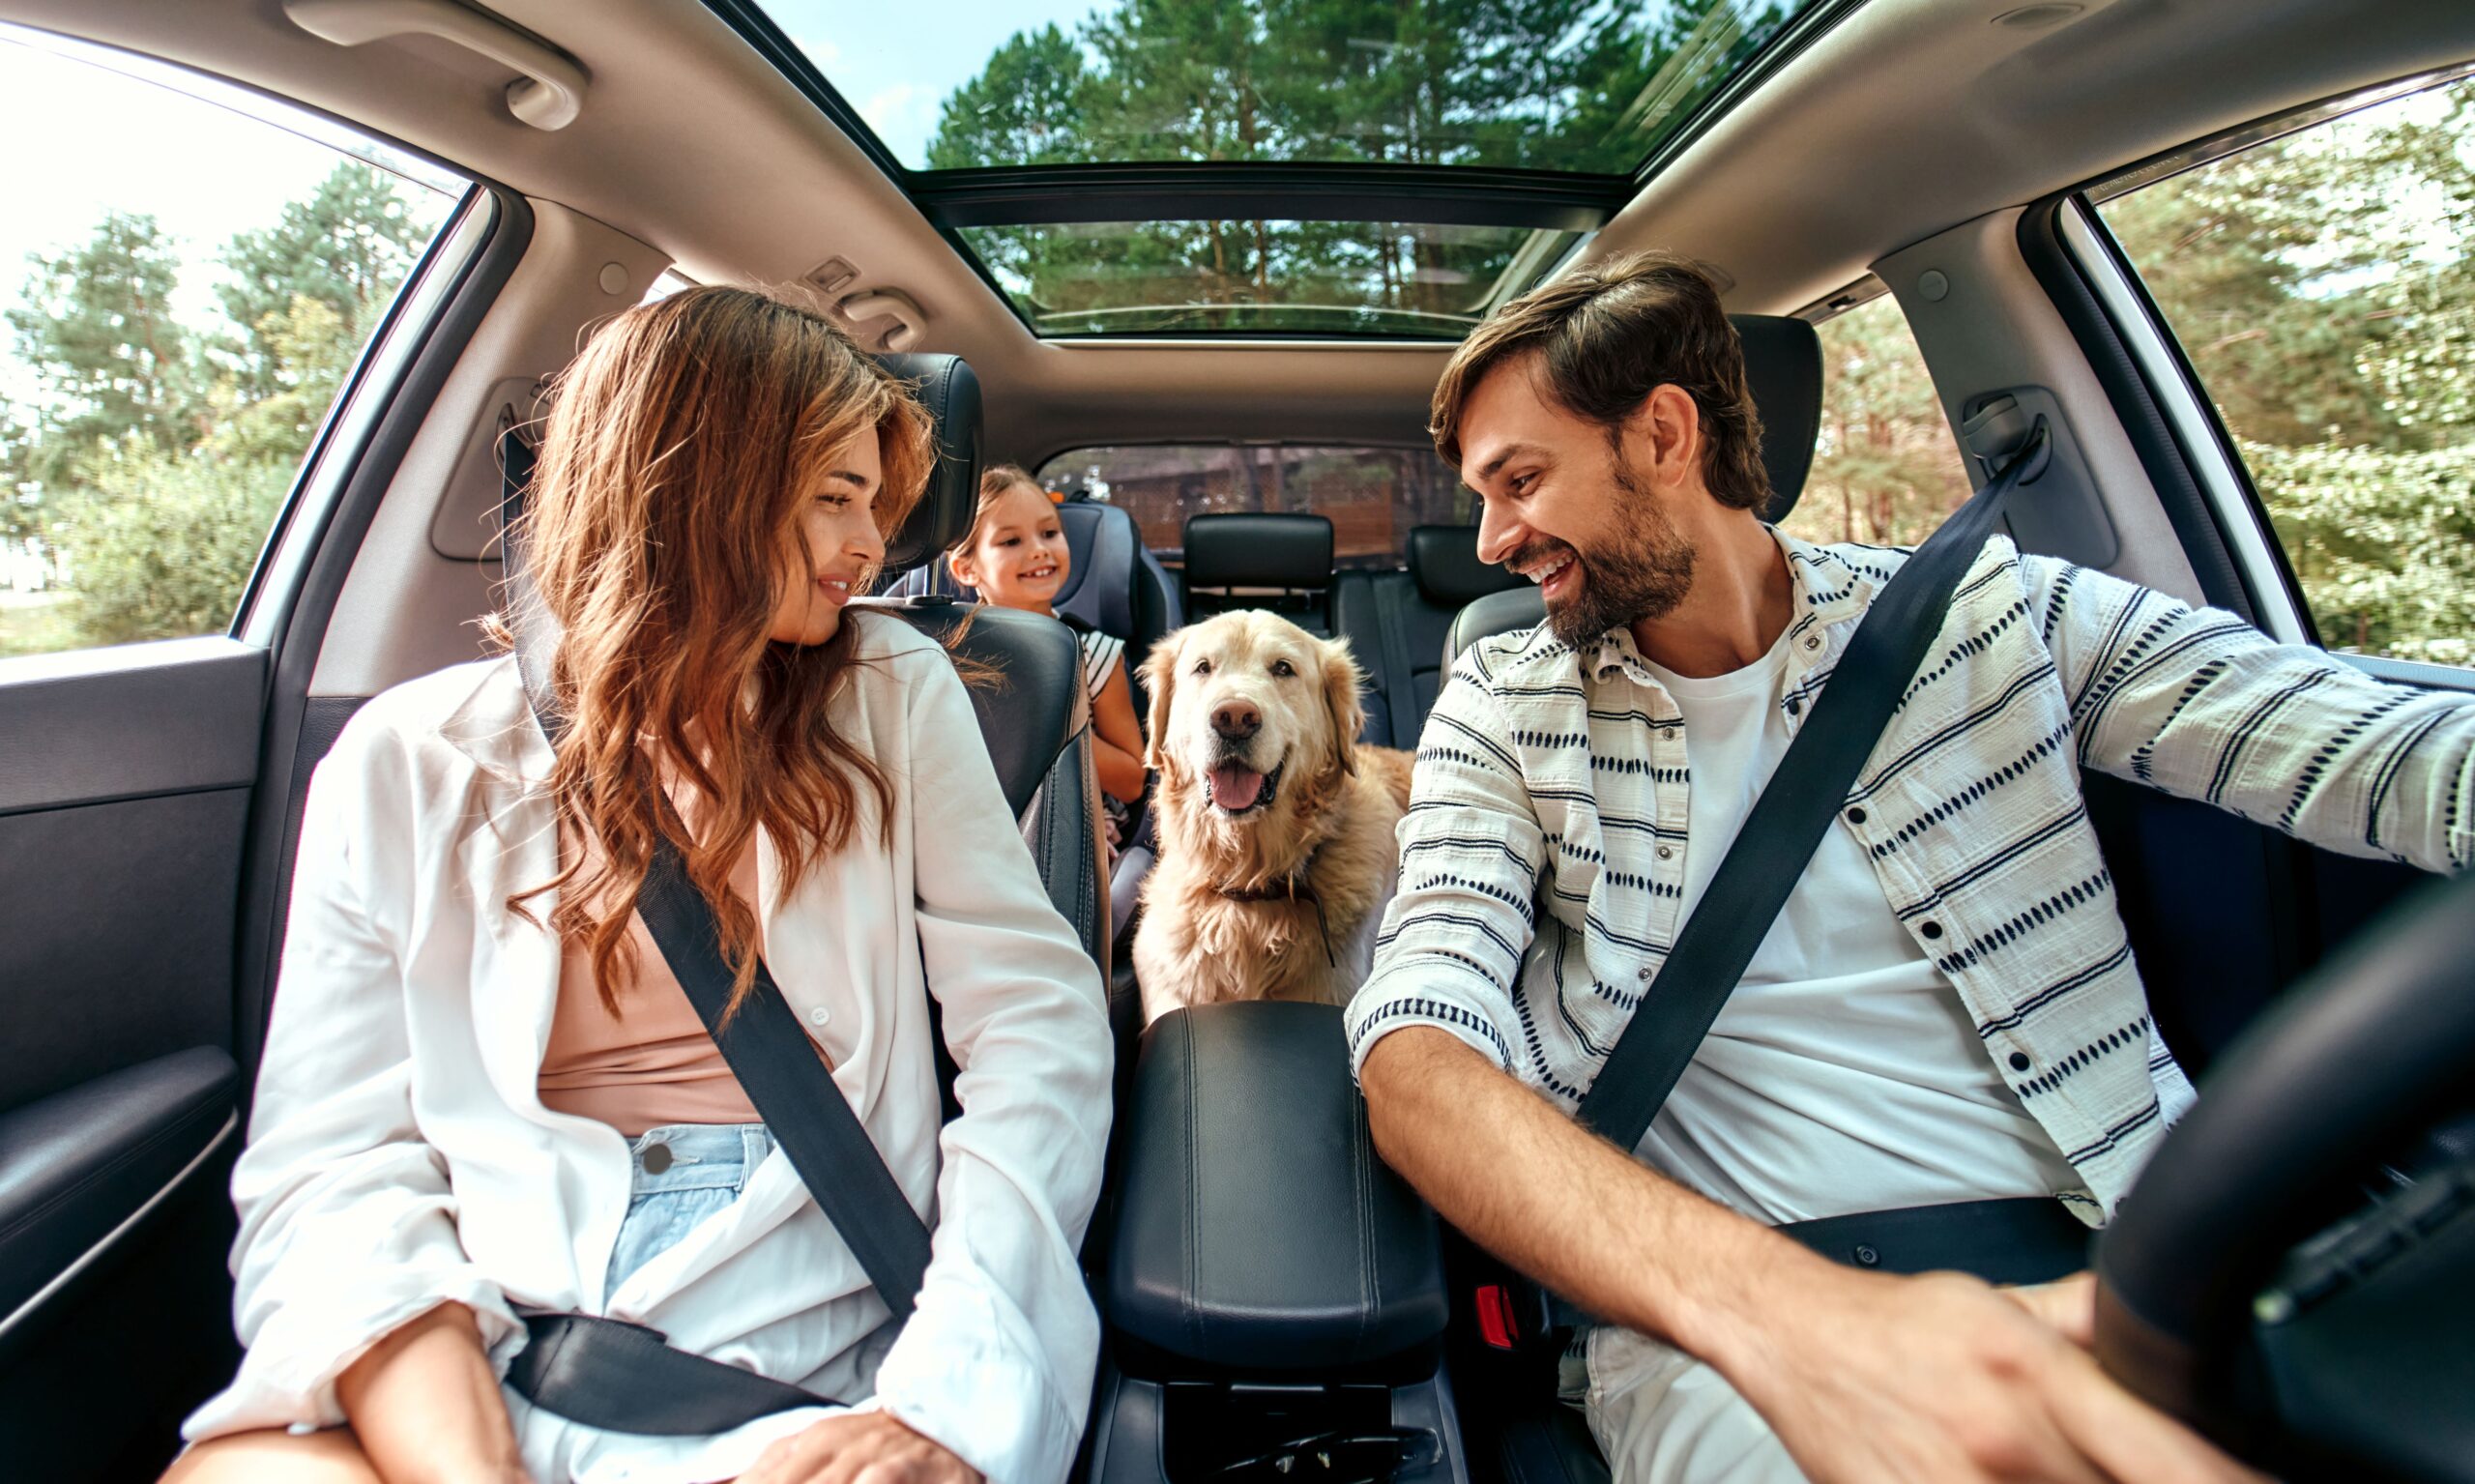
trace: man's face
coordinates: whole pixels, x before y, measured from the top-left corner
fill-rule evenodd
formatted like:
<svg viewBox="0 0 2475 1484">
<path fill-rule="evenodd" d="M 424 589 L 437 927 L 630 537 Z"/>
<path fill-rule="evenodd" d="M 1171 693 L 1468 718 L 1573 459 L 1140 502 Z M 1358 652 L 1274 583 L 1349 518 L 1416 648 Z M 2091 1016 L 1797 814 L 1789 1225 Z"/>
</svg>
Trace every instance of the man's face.
<svg viewBox="0 0 2475 1484">
<path fill-rule="evenodd" d="M 1483 500 L 1477 554 L 1540 583 L 1551 630 L 1563 642 L 1579 646 L 1615 627 L 1664 616 L 1681 602 L 1692 585 L 1695 552 L 1673 520 L 1645 465 L 1655 457 L 1657 430 L 1645 413 L 1620 438 L 1557 405 L 1539 382 L 1534 356 L 1509 358 L 1486 372 L 1465 401 L 1461 425 L 1464 480 Z"/>
</svg>

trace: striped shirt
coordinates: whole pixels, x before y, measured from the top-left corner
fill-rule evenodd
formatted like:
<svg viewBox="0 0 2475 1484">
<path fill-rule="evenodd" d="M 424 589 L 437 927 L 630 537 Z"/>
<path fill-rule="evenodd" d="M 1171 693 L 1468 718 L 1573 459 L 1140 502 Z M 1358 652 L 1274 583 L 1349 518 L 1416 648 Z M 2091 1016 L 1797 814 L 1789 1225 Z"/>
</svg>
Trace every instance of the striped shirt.
<svg viewBox="0 0 2475 1484">
<path fill-rule="evenodd" d="M 1987 1052 L 2082 1183 L 2059 1195 L 2093 1225 L 2119 1201 L 2155 1141 L 2194 1097 L 2157 1033 L 2078 782 L 2082 766 L 2220 806 L 2326 848 L 2447 872 L 2475 860 L 2475 696 L 2389 686 L 2307 647 L 2280 647 L 2237 619 L 2046 557 L 2024 556 L 1996 537 L 1964 577 L 1937 637 L 1832 827 L 1854 832 L 1896 917 L 1957 991 Z M 1576 650 L 1541 627 L 1484 639 L 1461 655 L 1421 737 L 1410 809 L 1399 829 L 1401 883 L 1382 926 L 1373 972 L 1348 1009 L 1354 1067 L 1381 1035 L 1412 1024 L 1444 1029 L 1569 1110 L 1577 1104 L 1638 1006 L 1657 1007 L 1657 970 L 1679 928 L 1690 782 L 1680 713 L 1620 626 Z M 1794 588 L 1781 706 L 1792 730 L 1826 681 L 1869 602 L 1907 553 L 1859 545 L 1817 547 L 1778 534 Z"/>
</svg>

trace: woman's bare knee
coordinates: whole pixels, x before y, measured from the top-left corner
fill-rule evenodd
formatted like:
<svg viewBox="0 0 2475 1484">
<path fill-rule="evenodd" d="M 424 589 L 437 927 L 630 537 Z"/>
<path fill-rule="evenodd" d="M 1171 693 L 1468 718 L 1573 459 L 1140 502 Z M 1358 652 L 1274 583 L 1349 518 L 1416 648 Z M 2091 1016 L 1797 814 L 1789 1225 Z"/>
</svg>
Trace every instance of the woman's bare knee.
<svg viewBox="0 0 2475 1484">
<path fill-rule="evenodd" d="M 378 1484 L 378 1478 L 349 1428 L 339 1426 L 302 1436 L 275 1429 L 226 1435 L 197 1444 L 187 1451 L 164 1476 L 160 1484 Z"/>
</svg>

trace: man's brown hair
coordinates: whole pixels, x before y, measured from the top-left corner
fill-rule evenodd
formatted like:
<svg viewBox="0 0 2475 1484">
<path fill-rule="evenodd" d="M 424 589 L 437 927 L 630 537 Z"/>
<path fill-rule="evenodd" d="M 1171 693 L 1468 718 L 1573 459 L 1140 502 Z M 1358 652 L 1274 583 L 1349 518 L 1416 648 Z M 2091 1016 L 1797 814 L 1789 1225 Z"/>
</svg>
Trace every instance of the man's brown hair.
<svg viewBox="0 0 2475 1484">
<path fill-rule="evenodd" d="M 1698 406 L 1704 446 L 1703 476 L 1712 495 L 1724 505 L 1760 511 L 1769 500 L 1770 486 L 1761 453 L 1761 426 L 1745 372 L 1742 343 L 1721 306 L 1719 282 L 1706 267 L 1673 253 L 1646 251 L 1574 271 L 1502 306 L 1457 349 L 1436 388 L 1429 429 L 1441 457 L 1457 468 L 1462 460 L 1460 423 L 1469 393 L 1495 365 L 1535 353 L 1540 386 L 1558 405 L 1604 428 L 1613 443 L 1650 392 L 1662 384 L 1675 385 Z"/>
</svg>

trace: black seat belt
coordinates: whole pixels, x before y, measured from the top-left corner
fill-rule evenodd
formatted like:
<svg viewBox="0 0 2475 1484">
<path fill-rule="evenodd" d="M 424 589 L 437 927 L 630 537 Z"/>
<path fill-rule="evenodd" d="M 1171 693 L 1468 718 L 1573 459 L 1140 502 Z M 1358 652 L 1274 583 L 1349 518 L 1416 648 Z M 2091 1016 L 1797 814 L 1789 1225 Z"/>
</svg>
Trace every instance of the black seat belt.
<svg viewBox="0 0 2475 1484">
<path fill-rule="evenodd" d="M 760 957 L 748 997 L 724 1022 L 736 977 L 720 950 L 719 926 L 710 904 L 688 878 L 680 848 L 666 831 L 656 833 L 636 911 L 761 1119 L 898 1322 L 913 1311 L 931 1254 L 931 1237 Z M 839 1404 L 750 1371 L 670 1348 L 657 1331 L 600 1316 L 542 1313 L 526 1318 L 532 1340 L 511 1365 L 508 1382 L 534 1404 L 569 1420 L 615 1432 L 675 1436 L 712 1436 L 782 1410 Z M 533 713 L 554 748 L 567 724 L 554 700 L 549 668 L 559 633 L 514 551 L 507 559 L 519 672 Z M 660 801 L 667 823 L 678 823 L 666 798 Z"/>
<path fill-rule="evenodd" d="M 1958 585 L 1994 533 L 2004 498 L 2044 472 L 2051 436 L 2041 419 L 2027 442 L 2004 468 L 1919 546 L 1874 598 L 1843 654 L 1577 1111 L 1577 1119 L 1631 1154 L 1638 1146 L 1714 1023 L 1813 858 L 1937 635 Z M 1955 1266 L 1997 1282 L 2045 1281 L 2082 1266 L 2087 1230 L 2049 1196 L 1863 1213 L 1780 1227 L 1781 1233 L 1839 1261 L 1897 1272 Z M 1588 1316 L 1551 1300 L 1547 1312 L 1559 1324 L 1586 1321 Z"/>
<path fill-rule="evenodd" d="M 1874 599 L 1652 981 L 1583 1099 L 1576 1117 L 1628 1152 L 1637 1148 L 1791 894 L 1937 634 L 1958 584 L 1995 530 L 2003 498 L 2045 467 L 2048 438 L 2041 421 L 2027 447 L 1915 550 Z"/>
</svg>

